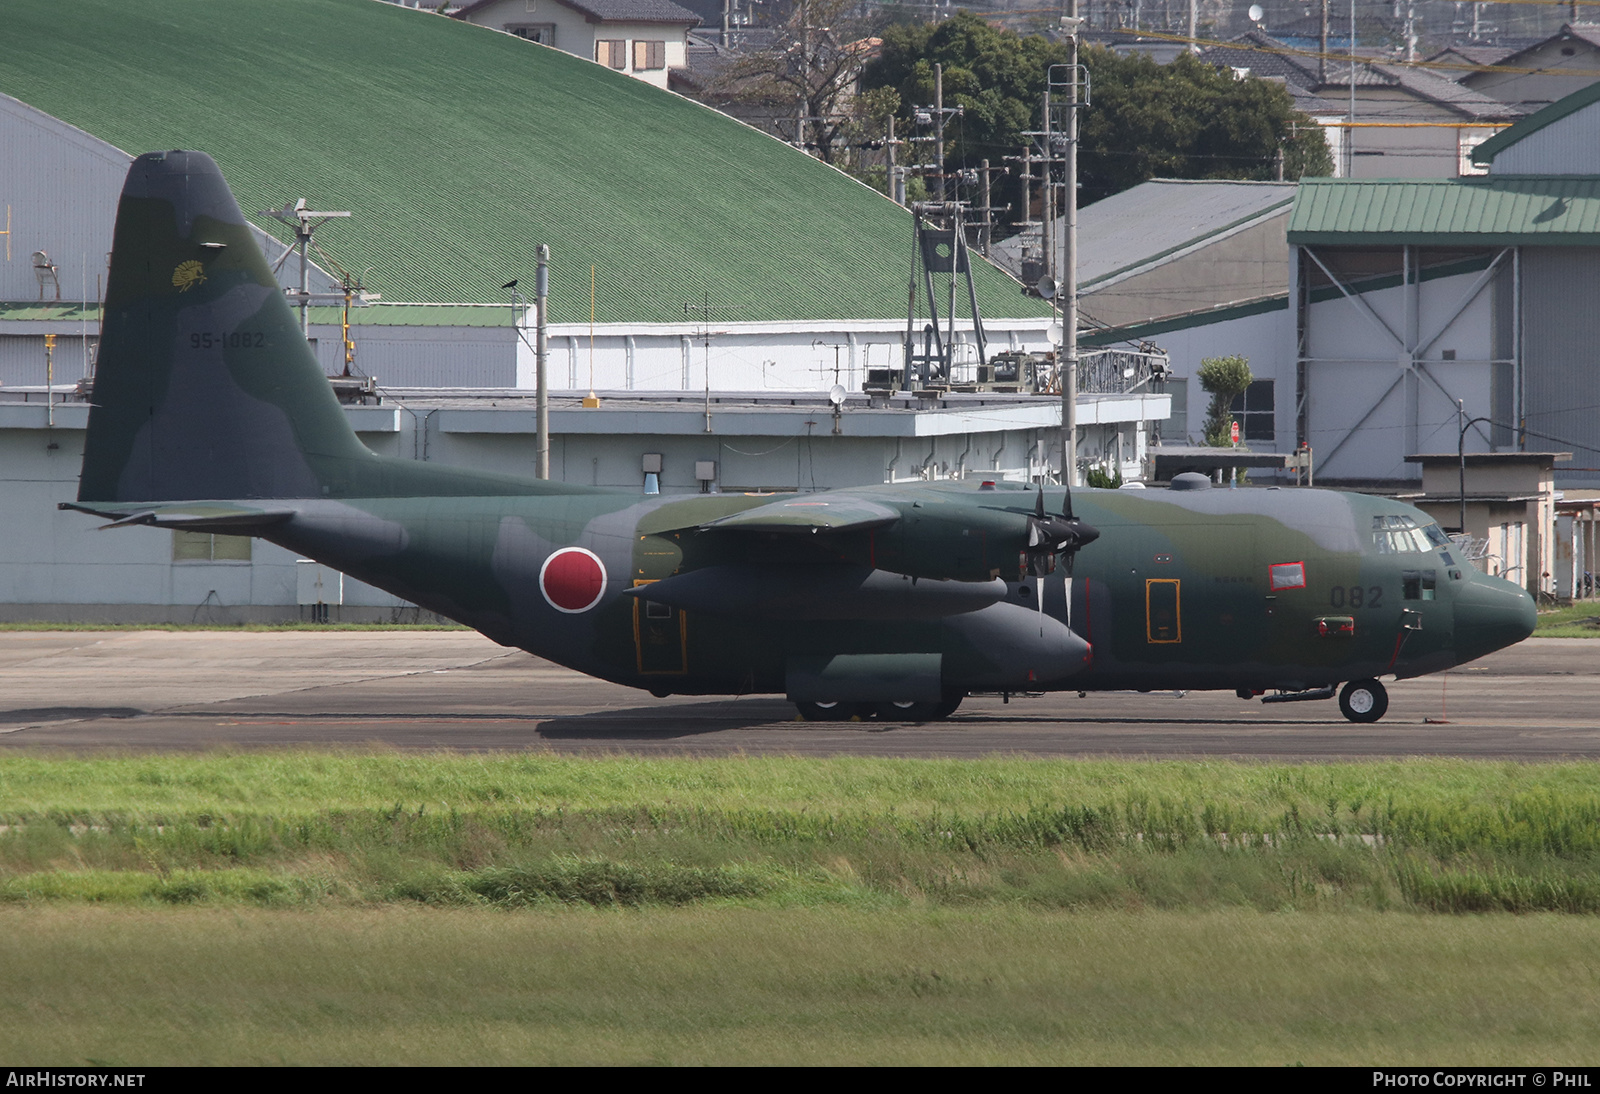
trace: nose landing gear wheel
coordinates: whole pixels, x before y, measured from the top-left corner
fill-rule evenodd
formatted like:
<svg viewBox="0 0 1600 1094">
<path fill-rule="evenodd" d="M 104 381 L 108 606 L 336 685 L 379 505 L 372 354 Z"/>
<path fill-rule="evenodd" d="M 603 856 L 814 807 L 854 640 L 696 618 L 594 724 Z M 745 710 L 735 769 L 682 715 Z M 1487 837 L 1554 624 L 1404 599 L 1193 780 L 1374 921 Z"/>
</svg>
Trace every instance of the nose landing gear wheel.
<svg viewBox="0 0 1600 1094">
<path fill-rule="evenodd" d="M 1383 717 L 1388 707 L 1387 689 L 1375 678 L 1348 682 L 1341 691 L 1338 699 L 1341 712 L 1349 721 L 1357 723 L 1375 723 Z"/>
</svg>

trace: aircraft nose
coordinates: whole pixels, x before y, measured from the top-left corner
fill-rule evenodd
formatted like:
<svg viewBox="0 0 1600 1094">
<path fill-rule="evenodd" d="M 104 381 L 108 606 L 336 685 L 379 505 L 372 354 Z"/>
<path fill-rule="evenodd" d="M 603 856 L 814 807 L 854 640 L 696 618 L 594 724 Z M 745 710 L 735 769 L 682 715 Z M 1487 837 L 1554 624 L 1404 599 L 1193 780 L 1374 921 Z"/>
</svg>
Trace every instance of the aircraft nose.
<svg viewBox="0 0 1600 1094">
<path fill-rule="evenodd" d="M 1459 591 L 1455 603 L 1455 649 L 1458 663 L 1468 661 L 1516 643 L 1531 635 L 1536 624 L 1536 607 L 1532 597 L 1523 589 L 1510 582 L 1497 578 L 1480 576 L 1472 579 Z"/>
</svg>

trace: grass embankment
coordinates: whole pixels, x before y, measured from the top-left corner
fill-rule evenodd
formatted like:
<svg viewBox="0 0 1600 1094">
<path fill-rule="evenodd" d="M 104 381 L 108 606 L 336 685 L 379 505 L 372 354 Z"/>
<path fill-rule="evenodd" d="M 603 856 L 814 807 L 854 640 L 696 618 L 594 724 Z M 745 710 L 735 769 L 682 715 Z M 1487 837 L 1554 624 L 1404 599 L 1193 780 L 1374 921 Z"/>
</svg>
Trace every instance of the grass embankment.
<svg viewBox="0 0 1600 1094">
<path fill-rule="evenodd" d="M 1600 912 L 1600 804 L 1591 764 L 1522 765 L 1440 761 L 1315 766 L 1026 760 L 951 761 L 763 758 L 661 760 L 279 752 L 76 760 L 13 754 L 0 762 L 0 902 L 74 901 L 289 906 L 419 903 L 444 906 L 677 905 L 726 900 L 769 906 L 1021 905 L 1044 908 L 1414 909 Z"/>
<path fill-rule="evenodd" d="M 708 760 L 303 752 L 76 759 L 22 753 L 0 757 L 0 1058 L 12 1064 L 311 1063 L 1326 1063 L 1579 1064 L 1600 1054 L 1600 917 L 1586 914 L 1436 914 L 1467 911 L 1600 911 L 1600 804 L 1592 764 L 1527 765 L 1438 761 L 1302 766 L 1108 761 L 731 758 Z"/>
<path fill-rule="evenodd" d="M 1586 601 L 1539 613 L 1534 637 L 1569 637 L 1600 638 L 1600 602 Z"/>
</svg>

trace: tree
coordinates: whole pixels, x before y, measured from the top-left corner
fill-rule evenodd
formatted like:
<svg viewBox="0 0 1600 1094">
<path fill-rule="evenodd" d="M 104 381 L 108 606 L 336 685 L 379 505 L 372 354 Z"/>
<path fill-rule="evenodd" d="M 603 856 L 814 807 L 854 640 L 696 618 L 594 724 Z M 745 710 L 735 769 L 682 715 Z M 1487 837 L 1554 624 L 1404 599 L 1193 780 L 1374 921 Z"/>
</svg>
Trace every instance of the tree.
<svg viewBox="0 0 1600 1094">
<path fill-rule="evenodd" d="M 797 0 L 787 14 L 776 23 L 770 46 L 729 64 L 706 94 L 712 105 L 754 106 L 770 116 L 775 128 L 829 164 L 835 163 L 842 145 L 857 137 L 862 127 L 856 110 L 860 76 L 871 49 L 865 39 L 870 25 L 852 16 L 855 0 Z M 881 112 L 882 96 L 865 107 Z"/>
<path fill-rule="evenodd" d="M 1196 374 L 1203 389 L 1212 395 L 1205 420 L 1204 433 L 1206 446 L 1226 447 L 1231 444 L 1232 407 L 1233 401 L 1247 390 L 1254 380 L 1246 357 L 1235 355 L 1205 358 Z"/>
<path fill-rule="evenodd" d="M 1081 54 L 1091 79 L 1091 105 L 1081 111 L 1080 200 L 1085 204 L 1155 177 L 1270 180 L 1276 177 L 1278 154 L 1282 151 L 1284 178 L 1331 173 L 1332 165 L 1320 127 L 1295 109 L 1284 86 L 1257 78 L 1235 79 L 1233 71 L 1202 63 L 1186 53 L 1164 67 L 1141 55 L 1123 56 L 1092 46 Z M 884 27 L 880 55 L 861 72 L 863 87 L 893 87 L 901 94 L 900 133 L 911 135 L 915 108 L 934 102 L 934 64 L 943 64 L 944 105 L 963 109 L 946 127 L 946 165 L 974 166 L 985 157 L 996 165 L 1026 142 L 1022 132 L 1037 129 L 1050 65 L 1067 63 L 1067 47 L 1042 37 L 997 29 L 964 11 L 941 23 Z"/>
<path fill-rule="evenodd" d="M 915 107 L 934 104 L 936 64 L 943 64 L 944 105 L 963 110 L 946 125 L 946 163 L 975 165 L 985 157 L 998 165 L 1004 155 L 1016 153 L 1025 139 L 1020 133 L 1036 127 L 1049 66 L 1066 62 L 1067 48 L 1037 35 L 1025 36 L 995 28 L 971 13 L 961 12 L 941 23 L 895 24 L 883 28 L 879 55 L 862 72 L 863 87 L 893 87 L 902 101 L 899 117 L 902 134 L 911 134 Z"/>
<path fill-rule="evenodd" d="M 1294 108 L 1291 96 L 1281 84 L 1256 78 L 1236 79 L 1230 70 L 1206 64 L 1185 53 L 1166 66 L 1141 55 L 1123 56 L 1092 46 L 1081 55 L 1091 77 L 1092 105 L 1082 114 L 1080 164 L 1081 199 L 1084 205 L 1152 178 L 1271 180 L 1276 177 L 1278 153 L 1282 151 L 1284 179 L 1332 173 L 1332 162 L 1320 127 Z"/>
</svg>

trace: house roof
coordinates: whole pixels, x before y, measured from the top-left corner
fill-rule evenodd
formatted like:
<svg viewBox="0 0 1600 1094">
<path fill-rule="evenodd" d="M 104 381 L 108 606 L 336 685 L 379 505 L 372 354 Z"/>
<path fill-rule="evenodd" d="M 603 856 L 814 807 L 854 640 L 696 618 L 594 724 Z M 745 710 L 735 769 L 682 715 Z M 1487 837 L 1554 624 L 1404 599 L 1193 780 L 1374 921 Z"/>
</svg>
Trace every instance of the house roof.
<svg viewBox="0 0 1600 1094">
<path fill-rule="evenodd" d="M 1486 67 L 1494 65 L 1518 52 L 1521 46 L 1494 45 L 1472 45 L 1451 45 L 1424 59 L 1428 62 L 1438 62 Z M 1462 72 L 1457 79 L 1470 73 Z"/>
<path fill-rule="evenodd" d="M 1529 54 L 1552 44 L 1575 39 L 1600 50 L 1600 23 L 1571 22 L 1564 24 L 1556 34 L 1541 39 L 1523 42 L 1518 48 L 1505 51 L 1493 61 L 1484 63 L 1517 67 Z"/>
<path fill-rule="evenodd" d="M 1489 176 L 1448 179 L 1387 180 L 1302 179 L 1287 226 L 1289 243 L 1310 245 L 1412 244 L 1437 245 L 1600 245 L 1600 177 Z"/>
<path fill-rule="evenodd" d="M 1282 76 L 1291 86 L 1336 103 L 1338 92 L 1350 89 L 1352 66 L 1348 60 L 1328 60 L 1325 80 L 1315 59 L 1290 52 L 1288 45 L 1260 31 L 1251 31 L 1224 44 L 1202 51 L 1199 59 L 1215 64 L 1248 69 L 1255 76 Z M 1514 106 L 1495 100 L 1436 73 L 1408 66 L 1382 63 L 1379 58 L 1362 59 L 1359 54 L 1353 71 L 1356 88 L 1388 88 L 1402 90 L 1419 99 L 1473 120 L 1502 120 L 1522 113 Z M 1406 110 L 1401 102 L 1384 107 L 1385 113 L 1398 117 Z"/>
<path fill-rule="evenodd" d="M 652 23 L 681 24 L 687 27 L 699 26 L 702 21 L 698 14 L 669 0 L 556 0 L 554 1 L 581 13 L 592 23 Z M 451 13 L 452 18 L 465 20 L 471 15 L 501 0 L 477 0 Z"/>
<path fill-rule="evenodd" d="M 682 322 L 684 302 L 710 300 L 724 321 L 773 322 L 904 317 L 906 271 L 912 228 L 910 213 L 855 180 L 776 140 L 708 108 L 592 62 L 464 22 L 370 0 L 165 0 L 159 6 L 114 0 L 59 0 L 8 8 L 0 90 L 128 152 L 183 147 L 205 150 L 217 159 L 247 214 L 305 197 L 314 207 L 354 213 L 318 232 L 317 244 L 389 302 L 509 303 L 501 285 L 517 277 L 531 285 L 538 244 L 551 246 L 551 319 L 556 322 L 588 320 L 593 266 L 596 318 L 602 322 Z M 981 308 L 990 317 L 1033 317 L 1049 312 L 995 268 L 975 266 Z M 275 219 L 252 217 L 280 240 L 288 233 Z"/>
<path fill-rule="evenodd" d="M 1481 143 L 1472 152 L 1473 163 L 1488 166 L 1499 153 L 1545 127 L 1600 100 L 1600 82 L 1596 82 L 1547 105 Z"/>
</svg>

